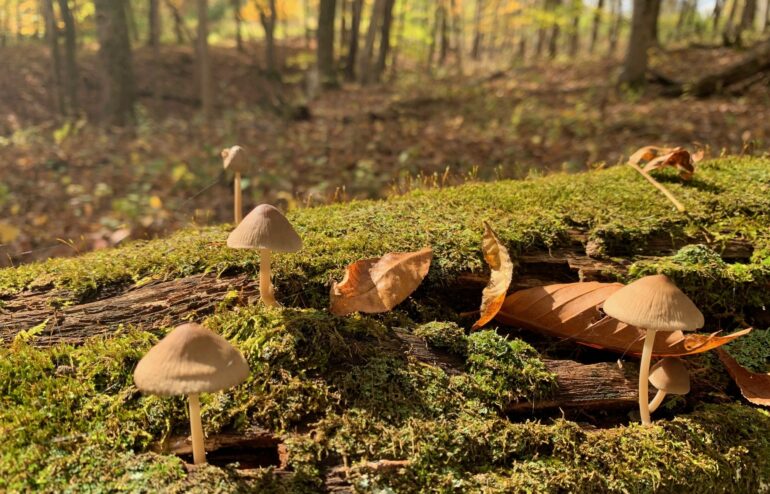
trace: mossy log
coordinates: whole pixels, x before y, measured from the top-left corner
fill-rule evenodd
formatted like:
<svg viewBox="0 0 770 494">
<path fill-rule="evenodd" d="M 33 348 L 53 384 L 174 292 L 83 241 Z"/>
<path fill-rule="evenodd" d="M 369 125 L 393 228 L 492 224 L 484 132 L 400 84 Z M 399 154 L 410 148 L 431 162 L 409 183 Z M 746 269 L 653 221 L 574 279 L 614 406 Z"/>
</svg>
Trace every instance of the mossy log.
<svg viewBox="0 0 770 494">
<path fill-rule="evenodd" d="M 683 216 L 633 171 L 623 166 L 582 174 L 417 191 L 385 201 L 364 201 L 293 211 L 288 215 L 306 244 L 301 252 L 274 258 L 276 295 L 284 307 L 272 310 L 254 302 L 258 254 L 225 248 L 228 225 L 183 231 L 168 238 L 131 244 L 120 248 L 0 270 L 0 491 L 96 491 L 316 493 L 336 489 L 360 492 L 756 492 L 770 483 L 770 417 L 744 403 L 717 362 L 706 354 L 688 361 L 702 386 L 684 402 L 671 399 L 648 428 L 627 421 L 635 402 L 635 366 L 627 362 L 619 369 L 615 355 L 575 347 L 512 328 L 486 329 L 469 335 L 461 312 L 476 310 L 488 276 L 481 252 L 482 219 L 491 223 L 517 263 L 512 289 L 548 283 L 588 279 L 627 281 L 656 271 L 668 274 L 704 310 L 708 331 L 748 323 L 762 329 L 770 300 L 770 160 L 727 158 L 701 164 L 689 183 L 664 170 L 658 177 L 688 208 Z M 130 377 L 138 360 L 170 327 L 190 319 L 198 320 L 242 350 L 253 373 L 240 387 L 200 397 L 206 435 L 236 445 L 255 430 L 263 430 L 271 453 L 277 437 L 284 452 L 272 467 L 242 470 L 212 466 L 186 470 L 181 459 L 157 449 L 170 437 L 185 436 L 188 425 L 184 400 L 141 396 Z M 388 252 L 411 251 L 431 245 L 435 254 L 428 277 L 414 294 L 389 314 L 336 317 L 327 312 L 330 279 L 341 279 L 346 264 Z M 603 403 L 594 420 L 577 412 L 588 404 Z M 767 350 L 762 345 L 749 348 L 751 354 Z M 564 405 L 565 414 L 544 408 Z"/>
</svg>

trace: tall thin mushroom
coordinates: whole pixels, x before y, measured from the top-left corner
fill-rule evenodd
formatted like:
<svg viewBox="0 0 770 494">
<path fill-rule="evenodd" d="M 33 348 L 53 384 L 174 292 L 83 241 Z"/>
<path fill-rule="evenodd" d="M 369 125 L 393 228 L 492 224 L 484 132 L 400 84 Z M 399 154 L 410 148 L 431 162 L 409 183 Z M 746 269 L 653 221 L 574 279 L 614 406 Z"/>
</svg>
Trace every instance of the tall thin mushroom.
<svg viewBox="0 0 770 494">
<path fill-rule="evenodd" d="M 221 151 L 221 155 L 223 159 L 223 166 L 225 170 L 232 170 L 234 173 L 234 224 L 238 225 L 242 219 L 242 203 L 241 174 L 246 168 L 245 154 L 242 147 L 236 145 Z"/>
<path fill-rule="evenodd" d="M 221 336 L 195 323 L 189 323 L 178 326 L 153 347 L 139 362 L 134 372 L 134 381 L 138 389 L 146 393 L 162 396 L 188 395 L 194 464 L 206 463 L 199 399 L 199 393 L 219 391 L 240 384 L 248 377 L 249 367 L 241 353 Z"/>
<path fill-rule="evenodd" d="M 690 383 L 689 372 L 681 359 L 673 357 L 665 357 L 658 362 L 650 369 L 649 381 L 658 391 L 653 399 L 649 404 L 650 413 L 654 413 L 668 394 L 679 395 L 684 395 L 690 392 Z"/>
<path fill-rule="evenodd" d="M 260 281 L 259 286 L 261 300 L 268 306 L 278 306 L 271 281 L 271 251 L 295 252 L 301 249 L 302 245 L 301 239 L 285 216 L 276 208 L 268 204 L 263 204 L 258 206 L 249 213 L 228 236 L 227 246 L 233 248 L 259 249 L 260 255 Z"/>
<path fill-rule="evenodd" d="M 689 331 L 701 328 L 704 323 L 703 315 L 689 298 L 665 275 L 655 275 L 641 278 L 617 291 L 606 300 L 603 307 L 605 313 L 624 323 L 646 330 L 645 340 L 641 359 L 639 381 L 639 401 L 641 421 L 645 425 L 651 424 L 648 398 L 648 381 L 650 362 L 657 332 Z"/>
</svg>

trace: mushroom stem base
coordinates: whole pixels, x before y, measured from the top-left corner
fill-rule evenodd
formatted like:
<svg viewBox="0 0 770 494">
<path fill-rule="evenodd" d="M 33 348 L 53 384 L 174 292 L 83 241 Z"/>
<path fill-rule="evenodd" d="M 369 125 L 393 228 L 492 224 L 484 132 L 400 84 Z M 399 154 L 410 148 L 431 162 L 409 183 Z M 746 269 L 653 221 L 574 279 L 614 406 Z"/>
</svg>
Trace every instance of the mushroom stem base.
<svg viewBox="0 0 770 494">
<path fill-rule="evenodd" d="M 195 465 L 206 463 L 205 449 L 201 419 L 199 398 L 199 394 L 189 394 L 189 405 L 193 454 L 193 460 Z"/>
<path fill-rule="evenodd" d="M 655 339 L 656 331 L 652 330 L 647 330 L 641 359 L 639 379 L 639 406 L 642 425 L 651 425 L 650 412 L 648 403 L 649 397 L 648 386 L 649 370 L 653 347 Z"/>
</svg>

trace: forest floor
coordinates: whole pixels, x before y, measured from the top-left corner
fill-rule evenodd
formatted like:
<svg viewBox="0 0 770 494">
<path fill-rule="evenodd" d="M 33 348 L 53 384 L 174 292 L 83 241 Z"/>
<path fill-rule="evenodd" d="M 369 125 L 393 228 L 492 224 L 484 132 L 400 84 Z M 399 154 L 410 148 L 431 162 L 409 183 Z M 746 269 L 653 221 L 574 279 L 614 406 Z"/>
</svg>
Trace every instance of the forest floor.
<svg viewBox="0 0 770 494">
<path fill-rule="evenodd" d="M 232 179 L 222 173 L 219 150 L 237 143 L 246 148 L 253 173 L 243 178 L 246 208 L 265 201 L 292 207 L 365 197 L 381 197 L 419 187 L 434 187 L 466 181 L 524 177 L 555 171 L 573 172 L 622 162 L 636 147 L 652 144 L 706 148 L 708 154 L 763 154 L 770 143 L 770 94 L 765 80 L 741 92 L 704 99 L 664 97 L 654 86 L 645 95 L 618 91 L 612 84 L 620 60 L 605 56 L 589 60 L 527 63 L 502 72 L 481 66 L 471 75 L 460 77 L 447 68 L 430 77 L 407 67 L 395 81 L 366 88 L 350 84 L 308 100 L 304 73 L 312 57 L 299 47 L 282 52 L 282 83 L 265 76 L 260 67 L 259 46 L 249 46 L 246 54 L 220 47 L 212 50 L 220 118 L 207 126 L 198 116 L 193 53 L 189 47 L 163 47 L 158 54 L 142 47 L 134 55 L 139 97 L 138 124 L 132 133 L 101 129 L 82 120 L 64 124 L 51 109 L 49 62 L 44 47 L 30 46 L 0 48 L 0 57 L 13 69 L 0 74 L 0 260 L 0 267 L 106 247 L 125 240 L 163 235 L 190 223 L 207 224 L 230 220 Z M 655 53 L 654 70 L 678 81 L 687 81 L 737 60 L 743 53 L 730 50 L 689 48 Z M 84 49 L 79 60 L 82 81 L 80 95 L 86 114 L 93 119 L 99 112 L 99 81 L 95 54 Z"/>
</svg>

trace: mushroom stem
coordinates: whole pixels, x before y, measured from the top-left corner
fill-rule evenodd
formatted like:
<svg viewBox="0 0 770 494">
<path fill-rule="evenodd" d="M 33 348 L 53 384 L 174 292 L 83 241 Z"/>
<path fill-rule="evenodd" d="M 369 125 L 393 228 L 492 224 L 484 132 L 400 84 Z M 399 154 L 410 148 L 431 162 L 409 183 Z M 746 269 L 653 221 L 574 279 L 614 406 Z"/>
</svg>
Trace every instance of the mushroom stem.
<svg viewBox="0 0 770 494">
<path fill-rule="evenodd" d="M 235 172 L 234 185 L 234 221 L 236 226 L 241 222 L 242 218 L 242 199 L 241 180 L 241 176 L 240 172 Z"/>
<path fill-rule="evenodd" d="M 263 302 L 267 306 L 274 307 L 278 305 L 277 301 L 275 299 L 271 282 L 271 270 L 270 266 L 271 260 L 271 251 L 268 249 L 260 249 L 260 283 L 259 281 L 260 296 Z"/>
<path fill-rule="evenodd" d="M 197 393 L 193 393 L 188 396 L 189 401 L 189 405 L 193 454 L 193 460 L 195 465 L 206 463 L 206 459 L 200 410 L 199 396 Z"/>
<path fill-rule="evenodd" d="M 651 425 L 650 412 L 648 402 L 649 399 L 648 384 L 649 371 L 652 352 L 656 331 L 647 329 L 640 366 L 639 383 L 639 406 L 642 425 Z"/>
<path fill-rule="evenodd" d="M 650 414 L 651 413 L 655 412 L 667 395 L 666 391 L 659 389 L 656 394 L 652 401 L 648 405 Z"/>
</svg>

